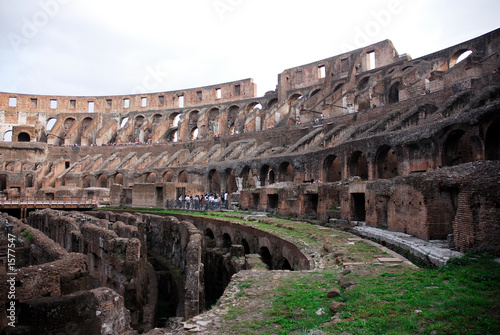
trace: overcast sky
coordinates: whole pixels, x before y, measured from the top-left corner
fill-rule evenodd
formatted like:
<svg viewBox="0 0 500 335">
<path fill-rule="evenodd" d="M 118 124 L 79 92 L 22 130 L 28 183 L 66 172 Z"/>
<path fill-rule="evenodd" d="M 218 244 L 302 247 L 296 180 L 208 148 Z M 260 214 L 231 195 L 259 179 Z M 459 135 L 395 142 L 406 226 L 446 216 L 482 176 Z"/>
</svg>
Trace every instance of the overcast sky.
<svg viewBox="0 0 500 335">
<path fill-rule="evenodd" d="M 416 58 L 478 36 L 500 27 L 500 0 L 465 0 L 371 0 L 363 1 L 301 0 L 95 0 L 0 0 L 0 91 L 8 92 L 56 95 L 99 96 L 168 91 L 204 86 L 247 78 L 254 78 L 260 95 L 275 89 L 278 74 L 286 69 L 326 58 L 385 39 L 391 39 L 400 54 L 407 53 Z"/>
</svg>

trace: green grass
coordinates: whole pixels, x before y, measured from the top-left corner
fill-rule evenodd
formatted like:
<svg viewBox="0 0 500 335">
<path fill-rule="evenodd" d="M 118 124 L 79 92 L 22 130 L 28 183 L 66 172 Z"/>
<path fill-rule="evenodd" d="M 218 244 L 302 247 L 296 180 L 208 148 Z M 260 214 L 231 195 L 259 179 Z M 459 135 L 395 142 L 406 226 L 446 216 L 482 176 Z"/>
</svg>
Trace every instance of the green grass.
<svg viewBox="0 0 500 335">
<path fill-rule="evenodd" d="M 348 304 L 346 308 L 355 319 L 351 322 L 343 322 L 328 329 L 332 331 L 344 331 L 356 334 L 430 334 L 433 330 L 440 334 L 500 334 L 500 264 L 493 262 L 492 257 L 485 255 L 476 259 L 462 260 L 439 269 L 429 269 L 409 270 L 404 273 L 385 273 L 377 277 L 359 277 L 354 279 L 360 283 L 340 298 Z"/>
</svg>

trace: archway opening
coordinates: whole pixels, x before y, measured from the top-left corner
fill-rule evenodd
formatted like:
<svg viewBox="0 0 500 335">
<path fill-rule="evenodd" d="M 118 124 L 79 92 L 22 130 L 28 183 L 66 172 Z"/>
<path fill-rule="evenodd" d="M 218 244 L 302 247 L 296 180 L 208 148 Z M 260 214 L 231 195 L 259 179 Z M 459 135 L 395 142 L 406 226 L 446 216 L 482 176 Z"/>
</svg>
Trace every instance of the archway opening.
<svg viewBox="0 0 500 335">
<path fill-rule="evenodd" d="M 30 142 L 31 139 L 29 134 L 25 132 L 22 132 L 18 134 L 18 142 Z"/>
<path fill-rule="evenodd" d="M 487 160 L 496 160 L 500 159 L 500 119 L 495 120 L 489 127 L 486 133 L 485 140 L 485 155 Z"/>
<path fill-rule="evenodd" d="M 323 166 L 323 172 L 324 176 L 323 178 L 325 182 L 335 182 L 340 181 L 342 177 L 341 174 L 342 169 L 341 168 L 340 160 L 337 156 L 333 155 L 329 155 L 325 160 Z"/>
<path fill-rule="evenodd" d="M 389 89 L 388 98 L 388 103 L 394 103 L 399 102 L 399 88 L 400 84 L 399 82 L 395 82 Z"/>
<path fill-rule="evenodd" d="M 451 57 L 450 62 L 449 68 L 451 68 L 457 64 L 461 62 L 467 58 L 471 55 L 473 51 L 469 49 L 462 49 L 458 51 Z"/>
<path fill-rule="evenodd" d="M 262 262 L 267 265 L 268 269 L 271 270 L 273 269 L 272 258 L 272 256 L 268 248 L 264 246 L 260 248 L 258 253 L 260 257 Z"/>
<path fill-rule="evenodd" d="M 279 170 L 279 181 L 282 182 L 287 182 L 294 181 L 294 170 L 292 165 L 288 162 L 284 162 L 280 165 Z"/>
<path fill-rule="evenodd" d="M 378 151 L 376 158 L 376 177 L 380 179 L 389 179 L 398 176 L 398 158 L 395 152 L 390 146 L 384 145 Z"/>
<path fill-rule="evenodd" d="M 350 160 L 349 161 L 349 169 L 350 177 L 358 176 L 363 180 L 367 180 L 368 178 L 368 166 L 367 159 L 364 153 L 360 151 L 355 151 L 351 156 Z"/>
<path fill-rule="evenodd" d="M 443 153 L 443 166 L 452 166 L 474 161 L 473 148 L 469 136 L 464 130 L 460 130 L 455 130 L 449 133 L 446 140 L 444 144 Z"/>
</svg>

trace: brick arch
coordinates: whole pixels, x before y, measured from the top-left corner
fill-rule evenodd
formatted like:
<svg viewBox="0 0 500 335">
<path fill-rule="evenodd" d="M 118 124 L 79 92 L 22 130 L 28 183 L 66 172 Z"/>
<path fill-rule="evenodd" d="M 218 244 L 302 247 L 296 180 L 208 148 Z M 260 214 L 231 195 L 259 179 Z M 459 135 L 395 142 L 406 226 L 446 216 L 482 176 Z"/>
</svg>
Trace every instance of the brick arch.
<svg viewBox="0 0 500 335">
<path fill-rule="evenodd" d="M 368 180 L 368 164 L 366 155 L 360 151 L 354 151 L 350 156 L 348 165 L 349 177 L 359 176 L 363 180 Z"/>
<path fill-rule="evenodd" d="M 398 176 L 398 157 L 396 153 L 393 148 L 388 145 L 382 145 L 377 151 L 375 158 L 375 163 L 374 165 L 375 169 L 374 174 L 375 178 L 384 179 L 389 179 Z"/>
<path fill-rule="evenodd" d="M 276 175 L 275 170 L 265 163 L 260 169 L 260 176 L 261 186 L 270 185 L 275 183 L 276 181 Z"/>
<path fill-rule="evenodd" d="M 336 182 L 341 180 L 342 178 L 342 166 L 340 160 L 340 158 L 335 155 L 331 154 L 333 155 L 328 155 L 323 162 L 323 170 L 322 177 L 323 181 L 328 182 Z"/>
<path fill-rule="evenodd" d="M 443 144 L 442 157 L 443 166 L 453 166 L 465 163 L 474 161 L 474 153 L 473 144 L 471 138 L 467 132 L 463 129 L 458 128 L 451 131 L 447 133 L 446 139 Z"/>
<path fill-rule="evenodd" d="M 287 182 L 292 181 L 293 183 L 295 177 L 294 173 L 294 169 L 291 163 L 287 162 L 284 162 L 280 164 L 279 169 L 279 173 L 278 177 L 280 182 Z"/>
<path fill-rule="evenodd" d="M 244 189 L 251 188 L 251 189 L 256 187 L 255 181 L 253 178 L 253 172 L 252 170 L 249 166 L 245 166 L 240 174 L 240 176 L 242 179 L 242 189 Z"/>
</svg>

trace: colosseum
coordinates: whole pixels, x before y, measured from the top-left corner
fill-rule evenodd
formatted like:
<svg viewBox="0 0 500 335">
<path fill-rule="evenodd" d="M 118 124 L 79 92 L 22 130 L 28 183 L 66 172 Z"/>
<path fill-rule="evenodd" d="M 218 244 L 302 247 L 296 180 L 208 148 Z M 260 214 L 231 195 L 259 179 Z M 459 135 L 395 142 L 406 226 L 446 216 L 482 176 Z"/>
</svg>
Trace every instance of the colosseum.
<svg viewBox="0 0 500 335">
<path fill-rule="evenodd" d="M 184 206 L 185 196 L 227 193 L 227 208 L 251 212 L 272 213 L 327 223 L 341 223 L 409 234 L 424 241 L 441 240 L 458 252 L 477 250 L 500 252 L 500 52 L 500 29 L 417 59 L 397 52 L 390 39 L 326 59 L 284 70 L 278 77 L 276 89 L 258 97 L 255 83 L 250 79 L 167 92 L 117 96 L 47 96 L 0 92 L 0 176 L 0 210 L 4 211 L 2 231 L 21 232 L 32 226 L 35 247 L 18 277 L 26 280 L 16 283 L 20 300 L 36 311 L 46 304 L 60 304 L 68 309 L 65 317 L 86 318 L 83 312 L 73 310 L 79 306 L 111 305 L 107 319 L 89 321 L 90 330 L 108 321 L 108 326 L 147 331 L 155 323 L 150 319 L 154 309 L 147 297 L 159 283 L 151 274 L 150 254 L 161 255 L 185 274 L 182 285 L 169 284 L 170 293 L 177 296 L 173 314 L 187 318 L 198 314 L 207 297 L 199 272 L 212 266 L 201 253 L 203 232 L 215 232 L 216 244 L 242 245 L 240 254 L 255 253 L 263 246 L 251 239 L 260 233 L 212 221 L 192 222 L 181 216 L 164 218 L 154 215 L 92 211 L 88 213 L 55 211 L 55 209 L 85 209 L 98 206 L 133 208 L 168 208 Z M 266 236 L 271 254 L 273 242 L 283 248 L 273 256 L 274 268 L 311 269 L 310 261 L 292 244 Z M 3 314 L 1 327 L 8 325 L 8 314 Z M 47 295 L 59 300 L 39 302 Z M 53 330 L 37 328 L 40 335 Z"/>
</svg>

